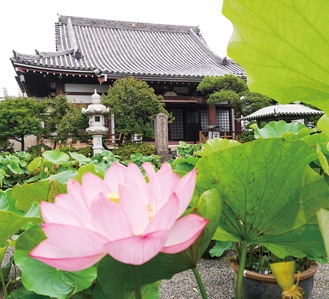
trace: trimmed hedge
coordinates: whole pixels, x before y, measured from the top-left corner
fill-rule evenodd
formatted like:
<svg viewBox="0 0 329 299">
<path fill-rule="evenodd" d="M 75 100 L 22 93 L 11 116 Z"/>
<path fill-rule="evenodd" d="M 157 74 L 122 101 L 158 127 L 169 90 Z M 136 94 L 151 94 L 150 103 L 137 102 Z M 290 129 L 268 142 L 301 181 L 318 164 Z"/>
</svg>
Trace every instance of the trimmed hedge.
<svg viewBox="0 0 329 299">
<path fill-rule="evenodd" d="M 124 144 L 112 150 L 112 154 L 119 156 L 124 160 L 130 160 L 130 157 L 132 154 L 139 153 L 144 156 L 156 155 L 157 153 L 155 147 L 152 145 L 145 143 L 137 144 L 139 143 L 127 143 L 129 144 Z"/>
</svg>

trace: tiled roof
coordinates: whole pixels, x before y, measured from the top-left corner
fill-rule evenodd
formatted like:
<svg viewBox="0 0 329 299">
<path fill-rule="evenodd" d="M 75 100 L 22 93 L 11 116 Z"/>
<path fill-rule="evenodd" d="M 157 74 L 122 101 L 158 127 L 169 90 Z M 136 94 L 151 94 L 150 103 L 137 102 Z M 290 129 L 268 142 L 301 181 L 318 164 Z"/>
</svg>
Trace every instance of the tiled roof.
<svg viewBox="0 0 329 299">
<path fill-rule="evenodd" d="M 36 55 L 28 55 L 15 52 L 12 60 L 15 65 L 27 66 L 54 71 L 72 71 L 85 73 L 92 72 L 98 75 L 121 76 L 136 75 L 141 77 L 182 79 L 201 78 L 205 76 L 231 74 L 244 76 L 244 71 L 240 66 L 230 59 L 216 56 L 206 44 L 198 27 L 117 21 L 66 16 L 59 16 L 59 21 L 55 24 L 56 52 L 40 52 L 36 51 Z"/>
<path fill-rule="evenodd" d="M 241 117 L 241 120 L 249 120 L 266 119 L 274 117 L 280 117 L 295 116 L 303 118 L 303 117 L 315 115 L 322 115 L 323 113 L 322 111 L 316 110 L 303 105 L 299 103 L 294 103 L 296 104 L 278 104 L 260 109 L 257 111 L 247 116 L 243 117 Z"/>
</svg>

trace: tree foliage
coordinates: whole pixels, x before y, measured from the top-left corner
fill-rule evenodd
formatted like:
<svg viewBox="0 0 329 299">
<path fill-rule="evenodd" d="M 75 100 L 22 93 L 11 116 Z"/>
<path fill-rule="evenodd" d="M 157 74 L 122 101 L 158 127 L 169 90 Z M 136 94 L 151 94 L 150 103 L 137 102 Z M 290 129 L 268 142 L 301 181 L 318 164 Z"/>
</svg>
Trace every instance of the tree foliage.
<svg viewBox="0 0 329 299">
<path fill-rule="evenodd" d="M 248 88 L 244 80 L 239 77 L 235 76 L 236 75 L 228 74 L 230 75 L 218 76 L 206 76 L 200 83 L 197 88 L 197 92 L 198 90 L 204 94 L 209 95 L 215 92 L 223 90 L 230 90 L 236 93 L 240 93 L 240 92 L 248 90 Z"/>
<path fill-rule="evenodd" d="M 81 107 L 73 104 L 69 102 L 65 94 L 60 94 L 53 98 L 48 98 L 45 102 L 47 106 L 47 113 L 45 123 L 45 130 L 44 137 L 48 139 L 52 139 L 56 143 L 59 141 L 63 141 L 71 137 L 75 140 L 80 139 L 78 140 L 84 141 L 88 138 L 85 130 L 88 126 L 88 118 L 84 116 L 81 112 Z M 55 131 L 57 134 L 53 134 Z"/>
<path fill-rule="evenodd" d="M 221 103 L 228 102 L 234 105 L 238 105 L 238 103 L 240 100 L 239 94 L 231 90 L 219 90 L 221 91 L 217 91 L 211 94 L 210 95 L 207 101 L 208 104 L 217 104 Z"/>
<path fill-rule="evenodd" d="M 7 97 L 4 101 L 0 102 L 0 149 L 5 150 L 10 149 L 9 139 L 15 140 L 21 143 L 21 150 L 25 149 L 24 137 L 31 135 L 36 135 L 48 139 L 52 139 L 56 142 L 65 140 L 70 137 L 84 141 L 88 138 L 85 130 L 88 126 L 88 119 L 81 112 L 81 108 L 70 103 L 65 95 L 59 95 L 53 98 L 48 98 L 38 102 L 35 98 L 24 98 L 26 97 L 13 98 Z"/>
<path fill-rule="evenodd" d="M 115 115 L 115 124 L 117 132 L 122 132 L 129 138 L 134 134 L 139 134 L 146 138 L 154 138 L 154 122 L 155 116 L 159 113 L 164 113 L 168 115 L 168 113 L 165 109 L 163 104 L 161 103 L 162 97 L 155 94 L 153 89 L 144 81 L 130 77 L 128 78 L 119 79 L 109 88 L 108 92 L 103 101 L 103 105 L 110 107 L 110 113 Z"/>
<path fill-rule="evenodd" d="M 243 115 L 246 116 L 257 111 L 258 110 L 265 107 L 270 106 L 276 103 L 274 100 L 260 93 L 252 92 L 248 90 L 247 91 L 241 92 L 239 94 L 239 100 L 240 98 L 239 104 L 235 106 L 237 110 L 237 114 L 239 117 Z"/>
<path fill-rule="evenodd" d="M 81 112 L 81 107 L 70 104 L 70 108 L 67 112 L 62 118 L 58 126 L 58 133 L 61 138 L 67 139 L 68 137 L 72 136 L 73 141 L 76 140 L 85 141 L 90 138 L 88 134 L 86 133 L 86 129 L 88 126 L 88 117 L 84 116 Z"/>
<path fill-rule="evenodd" d="M 67 98 L 64 94 L 60 94 L 55 97 L 46 99 L 45 102 L 47 106 L 47 113 L 45 121 L 45 137 L 50 138 L 51 138 L 51 133 L 56 131 L 63 117 L 67 114 L 70 109 L 71 104 L 69 103 Z"/>
<path fill-rule="evenodd" d="M 12 139 L 17 141 L 21 143 L 21 150 L 24 150 L 25 145 L 24 142 L 24 137 L 31 135 L 37 135 L 42 134 L 43 130 L 41 123 L 43 114 L 45 110 L 45 105 L 36 101 L 36 99 L 32 98 L 24 98 L 21 97 L 17 98 L 8 98 L 0 103 L 0 126 L 1 138 L 5 139 Z"/>
<path fill-rule="evenodd" d="M 249 91 L 248 87 L 245 81 L 239 77 L 231 74 L 230 75 L 218 76 L 208 76 L 203 79 L 198 86 L 197 90 L 209 96 L 207 103 L 210 104 L 217 104 L 228 103 L 234 106 L 235 110 L 236 117 L 246 116 L 264 107 L 274 104 L 275 102 L 274 100 L 262 94 Z"/>
</svg>

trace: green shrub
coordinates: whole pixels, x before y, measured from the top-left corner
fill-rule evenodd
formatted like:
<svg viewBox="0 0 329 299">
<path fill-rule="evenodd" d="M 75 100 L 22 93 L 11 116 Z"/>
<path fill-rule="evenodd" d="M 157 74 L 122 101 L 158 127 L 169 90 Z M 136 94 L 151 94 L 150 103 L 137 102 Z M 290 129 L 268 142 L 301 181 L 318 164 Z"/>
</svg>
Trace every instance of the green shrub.
<svg viewBox="0 0 329 299">
<path fill-rule="evenodd" d="M 1 135 L 0 137 L 0 152 L 9 152 L 13 153 L 14 152 L 13 143 L 9 142 L 7 138 L 1 138 Z"/>
<path fill-rule="evenodd" d="M 140 153 L 135 153 L 130 156 L 130 160 L 126 162 L 132 162 L 141 167 L 144 162 L 147 162 L 152 163 L 158 170 L 161 166 L 161 156 L 152 154 L 153 155 L 143 155 Z"/>
<path fill-rule="evenodd" d="M 31 156 L 31 160 L 32 160 L 37 157 L 41 156 L 43 151 L 50 150 L 52 150 L 52 148 L 44 144 L 39 144 L 37 145 L 31 146 L 31 147 L 27 149 L 27 151 Z"/>
<path fill-rule="evenodd" d="M 67 153 L 71 152 L 75 152 L 77 151 L 75 147 L 71 146 L 63 146 L 56 148 L 62 152 Z"/>
<path fill-rule="evenodd" d="M 176 148 L 178 156 L 184 158 L 190 156 L 197 156 L 197 152 L 201 150 L 204 144 L 203 143 L 193 144 L 187 144 L 186 142 L 182 141 L 180 141 L 178 146 Z"/>
<path fill-rule="evenodd" d="M 131 155 L 134 154 L 139 153 L 144 156 L 156 155 L 157 154 L 156 150 L 154 146 L 146 143 L 138 144 L 130 143 L 128 144 L 124 144 L 119 147 L 112 150 L 112 154 L 119 156 L 124 160 L 129 160 L 131 159 Z"/>
<path fill-rule="evenodd" d="M 239 136 L 239 141 L 244 142 L 248 142 L 254 140 L 255 140 L 254 133 L 254 131 L 250 129 L 251 130 L 246 130 L 242 132 Z"/>
<path fill-rule="evenodd" d="M 93 151 L 92 146 L 85 146 L 87 147 L 83 147 L 76 150 L 77 153 L 82 154 L 87 157 L 92 157 L 93 155 Z"/>
</svg>

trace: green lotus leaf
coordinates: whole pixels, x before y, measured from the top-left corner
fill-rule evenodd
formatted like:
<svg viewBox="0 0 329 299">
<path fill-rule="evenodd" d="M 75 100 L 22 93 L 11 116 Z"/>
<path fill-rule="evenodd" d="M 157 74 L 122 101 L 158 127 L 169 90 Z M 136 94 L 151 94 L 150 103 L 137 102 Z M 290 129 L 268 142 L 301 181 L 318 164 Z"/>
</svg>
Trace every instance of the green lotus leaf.
<svg viewBox="0 0 329 299">
<path fill-rule="evenodd" d="M 312 1 L 303 0 L 248 1 L 242 0 L 224 0 L 222 13 L 232 22 L 234 29 L 227 51 L 230 57 L 246 70 L 248 85 L 251 91 L 262 93 L 282 103 L 289 103 L 297 100 L 314 106 L 329 113 L 329 87 L 328 83 L 329 71 L 329 62 L 328 58 L 329 46 L 328 16 L 329 2 L 325 0 Z"/>
<path fill-rule="evenodd" d="M 68 179 L 73 179 L 77 175 L 77 171 L 76 171 L 72 169 L 69 169 L 65 170 L 53 175 L 49 175 L 49 177 L 44 180 L 51 180 L 56 181 L 61 184 L 68 184 L 66 183 L 70 180 Z"/>
<path fill-rule="evenodd" d="M 14 161 L 9 161 L 9 164 L 8 162 L 7 167 L 12 173 L 17 174 L 22 174 L 23 172 L 20 166 L 20 164 Z"/>
<path fill-rule="evenodd" d="M 273 121 L 267 124 L 262 128 L 258 128 L 256 124 L 253 124 L 251 127 L 253 128 L 255 136 L 256 139 L 261 138 L 280 137 L 284 135 L 290 134 L 294 136 L 298 136 L 298 139 L 300 139 L 304 136 L 306 136 L 314 132 L 314 130 L 308 128 L 303 124 L 298 122 L 286 123 L 286 122 L 282 120 L 280 121 Z"/>
<path fill-rule="evenodd" d="M 0 246 L 1 247 L 7 244 L 9 239 L 16 233 L 25 225 L 31 222 L 37 222 L 37 219 L 34 219 L 18 215 L 9 211 L 2 211 L 0 210 Z"/>
<path fill-rule="evenodd" d="M 85 173 L 89 172 L 101 178 L 102 179 L 104 179 L 104 176 L 105 170 L 97 165 L 92 163 L 89 163 L 91 164 L 81 166 L 78 170 L 74 179 L 80 181 L 78 182 L 82 183 L 82 178 Z"/>
<path fill-rule="evenodd" d="M 7 196 L 7 192 L 2 190 L 0 190 L 0 210 L 8 210 L 9 208 L 9 204 Z"/>
<path fill-rule="evenodd" d="M 10 294 L 10 299 L 49 299 L 49 296 L 47 296 L 39 295 L 34 292 L 29 291 L 27 290 L 23 287 L 21 287 L 21 288 L 13 290 Z"/>
<path fill-rule="evenodd" d="M 188 156 L 186 157 L 179 157 L 177 158 L 170 164 L 174 172 L 178 173 L 180 177 L 186 174 L 192 170 L 195 166 L 199 158 L 199 157 L 192 156 Z"/>
<path fill-rule="evenodd" d="M 204 156 L 217 150 L 228 148 L 234 146 L 240 145 L 240 142 L 234 140 L 218 138 L 215 138 L 207 140 L 206 144 L 203 146 L 201 151 L 197 153 L 201 156 Z"/>
<path fill-rule="evenodd" d="M 22 282 L 25 288 L 36 293 L 37 294 L 49 296 L 51 298 L 65 299 L 72 295 L 89 287 L 96 278 L 96 267 L 92 267 L 82 271 L 74 272 L 68 272 L 59 270 L 51 267 L 30 257 L 29 254 L 32 249 L 45 239 L 43 232 L 39 227 L 34 229 L 30 229 L 21 234 L 16 244 L 16 250 L 14 256 L 16 265 L 22 270 Z"/>
<path fill-rule="evenodd" d="M 31 156 L 28 152 L 24 151 L 17 151 L 19 152 L 15 152 L 15 153 L 20 159 L 29 160 Z"/>
<path fill-rule="evenodd" d="M 15 185 L 12 190 L 11 195 L 12 198 L 15 199 L 16 203 L 15 205 L 17 209 L 26 212 L 28 212 L 34 202 L 38 203 L 42 201 L 48 201 L 53 202 L 57 194 L 66 192 L 66 185 L 61 184 L 56 181 L 47 179 L 49 180 L 39 181 L 31 184 Z"/>
<path fill-rule="evenodd" d="M 317 217 L 320 227 L 322 235 L 324 239 L 327 255 L 329 258 L 329 210 L 324 209 L 320 209 L 317 213 Z"/>
<path fill-rule="evenodd" d="M 35 158 L 29 163 L 27 169 L 28 167 L 28 170 L 32 173 L 37 169 L 43 166 L 42 163 L 42 159 L 41 157 L 37 157 Z"/>
<path fill-rule="evenodd" d="M 317 125 L 318 129 L 322 131 L 322 132 L 328 136 L 329 136 L 329 117 L 326 115 L 324 115 L 318 120 Z"/>
<path fill-rule="evenodd" d="M 62 164 L 68 161 L 69 161 L 70 156 L 67 154 L 59 150 L 48 150 L 50 151 L 46 151 L 42 154 L 45 159 L 46 157 L 46 159 L 54 164 Z"/>
<path fill-rule="evenodd" d="M 196 167 L 198 172 L 197 183 L 197 195 L 209 188 L 219 187 L 223 201 L 223 210 L 220 222 L 220 227 L 227 232 L 222 240 L 244 241 L 250 244 L 276 244 L 286 248 L 285 252 L 280 246 L 280 252 L 273 252 L 281 256 L 291 254 L 297 245 L 290 242 L 288 236 L 295 234 L 297 229 L 308 224 L 319 208 L 328 206 L 329 189 L 327 184 L 323 178 L 309 167 L 309 163 L 317 158 L 315 150 L 302 141 L 288 141 L 281 139 L 260 139 L 238 146 L 214 152 L 200 159 Z M 315 253 L 307 246 L 307 238 L 313 237 L 311 229 L 309 233 L 306 225 L 304 229 L 304 243 L 298 249 L 298 255 L 302 249 L 305 254 L 318 254 L 323 257 L 323 251 Z M 318 249 L 323 248 L 323 241 L 318 237 Z M 220 240 L 220 234 L 216 234 L 216 238 Z"/>
<path fill-rule="evenodd" d="M 216 241 L 215 244 L 215 246 L 209 250 L 209 253 L 211 257 L 220 257 L 224 254 L 226 250 L 232 250 L 233 248 L 233 243 L 230 241 Z"/>
<path fill-rule="evenodd" d="M 87 157 L 82 154 L 80 154 L 75 152 L 71 152 L 68 154 L 72 157 L 71 158 L 78 161 L 79 165 L 84 165 L 89 163 L 93 160 Z"/>
</svg>

